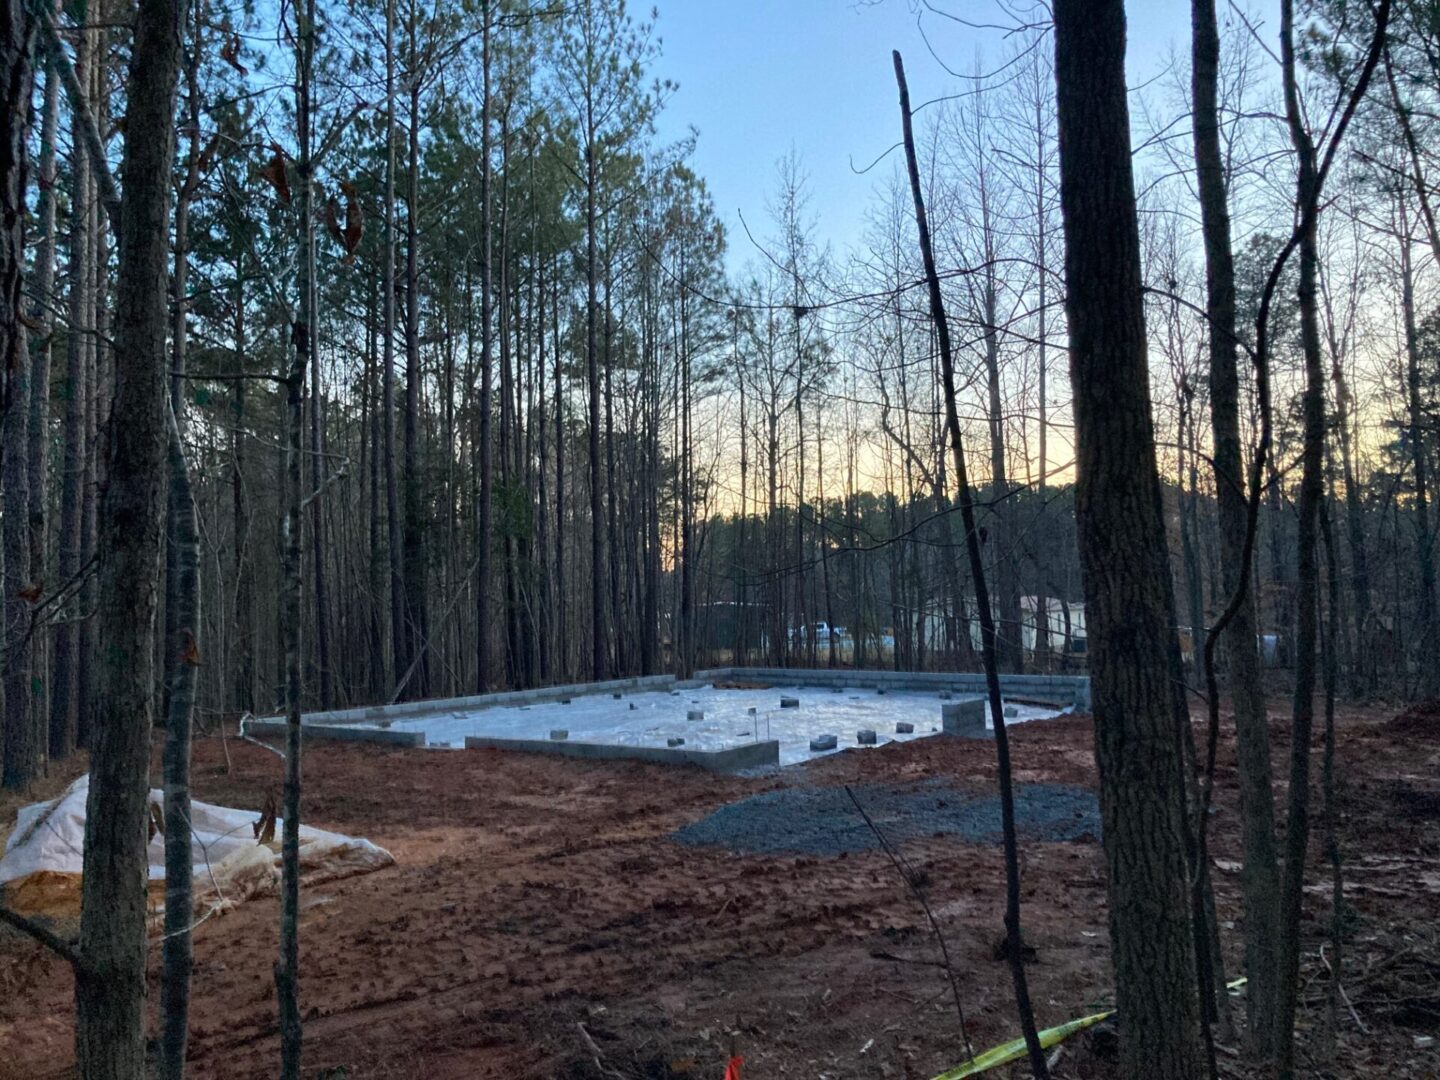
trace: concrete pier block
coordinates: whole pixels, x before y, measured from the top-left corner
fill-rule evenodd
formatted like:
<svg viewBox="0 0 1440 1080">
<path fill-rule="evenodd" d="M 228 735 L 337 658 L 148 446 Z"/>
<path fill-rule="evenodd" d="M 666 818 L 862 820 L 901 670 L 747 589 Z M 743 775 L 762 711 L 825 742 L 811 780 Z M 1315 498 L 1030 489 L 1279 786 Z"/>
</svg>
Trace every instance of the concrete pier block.
<svg viewBox="0 0 1440 1080">
<path fill-rule="evenodd" d="M 897 722 L 895 726 L 895 730 L 897 734 L 910 734 L 914 732 L 914 724 L 907 722 Z"/>
<path fill-rule="evenodd" d="M 860 745 L 876 745 L 877 741 L 877 735 L 875 731 L 870 729 L 861 729 L 857 731 L 857 743 Z"/>
<path fill-rule="evenodd" d="M 687 721 L 699 721 L 703 720 L 705 715 L 703 710 L 697 709 L 692 709 L 687 711 Z"/>
<path fill-rule="evenodd" d="M 552 729 L 549 733 L 550 740 L 555 741 L 562 741 L 568 739 L 569 733 L 567 729 Z"/>
<path fill-rule="evenodd" d="M 836 735 L 832 734 L 824 734 L 811 739 L 809 744 L 811 751 L 823 751 L 836 749 L 838 744 L 838 739 Z"/>
<path fill-rule="evenodd" d="M 782 709 L 789 708 L 798 708 L 800 699 L 792 697 L 781 697 L 780 702 L 780 706 Z"/>
<path fill-rule="evenodd" d="M 945 733 L 969 737 L 982 738 L 987 736 L 985 724 L 985 702 L 979 698 L 970 700 L 944 704 L 942 708 L 942 727 Z"/>
</svg>

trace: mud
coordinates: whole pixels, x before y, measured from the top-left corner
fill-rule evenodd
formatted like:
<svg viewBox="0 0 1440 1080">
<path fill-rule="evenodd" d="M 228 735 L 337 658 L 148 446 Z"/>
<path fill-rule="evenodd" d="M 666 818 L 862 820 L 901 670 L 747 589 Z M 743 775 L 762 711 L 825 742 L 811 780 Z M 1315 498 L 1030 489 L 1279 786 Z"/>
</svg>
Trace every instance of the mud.
<svg viewBox="0 0 1440 1080">
<path fill-rule="evenodd" d="M 306 1080 L 579 1080 L 719 1077 L 732 1049 L 746 1057 L 746 1080 L 827 1076 L 831 1080 L 925 1080 L 964 1058 L 959 1021 L 927 915 L 882 851 L 750 854 L 676 842 L 673 834 L 755 796 L 821 792 L 848 784 L 903 800 L 953 789 L 965 807 L 995 791 L 995 751 L 990 741 L 936 737 L 837 754 L 769 777 L 737 777 L 631 762 L 586 762 L 486 751 L 422 752 L 352 744 L 306 748 L 304 816 L 311 824 L 370 839 L 395 853 L 397 866 L 302 895 L 301 950 Z M 1328 866 L 1317 816 L 1304 918 L 1301 1073 L 1337 1077 L 1421 1078 L 1440 1074 L 1440 1051 L 1415 1049 L 1416 1022 L 1433 1004 L 1440 952 L 1440 821 L 1427 812 L 1440 768 L 1440 747 L 1390 731 L 1391 710 L 1343 713 L 1340 724 L 1341 840 L 1346 862 L 1347 994 L 1366 1030 L 1341 1006 L 1338 1023 L 1327 1020 L 1321 946 L 1330 923 Z M 1026 967 L 1039 1024 L 1056 1024 L 1112 1003 L 1103 853 L 1098 843 L 1036 839 L 1022 839 L 1023 931 L 1037 957 Z M 274 898 L 252 901 L 196 929 L 190 1075 L 207 1080 L 271 1080 L 279 1071 L 273 971 L 279 916 Z M 963 995 L 968 1035 L 978 1050 L 1016 1034 L 1010 972 L 992 951 L 1003 932 L 1004 880 L 1001 852 L 982 827 L 966 834 L 929 829 L 895 841 L 943 932 Z M 0 928 L 0 1079 L 65 1080 L 73 1076 L 73 978 L 63 961 Z M 1095 784 L 1090 720 L 1079 717 L 1024 723 L 1010 734 L 1016 784 L 1088 793 Z M 194 794 L 207 802 L 258 809 L 281 782 L 279 758 L 231 738 L 227 753 L 216 738 L 195 745 Z M 1223 728 L 1211 835 L 1217 897 L 1230 970 L 1240 967 L 1238 816 L 1232 728 Z M 1110 1077 L 1114 1063 L 1101 1043 L 1067 1042 L 1058 1080 Z M 149 995 L 152 1034 L 158 1030 L 159 944 L 152 941 Z M 1276 730 L 1277 796 L 1284 797 L 1285 726 Z M 1222 1075 L 1245 1076 L 1243 1050 L 1221 1053 Z M 1338 1046 L 1329 1057 L 1318 1035 L 1334 1031 Z M 16 804 L 0 796 L 5 828 Z"/>
</svg>

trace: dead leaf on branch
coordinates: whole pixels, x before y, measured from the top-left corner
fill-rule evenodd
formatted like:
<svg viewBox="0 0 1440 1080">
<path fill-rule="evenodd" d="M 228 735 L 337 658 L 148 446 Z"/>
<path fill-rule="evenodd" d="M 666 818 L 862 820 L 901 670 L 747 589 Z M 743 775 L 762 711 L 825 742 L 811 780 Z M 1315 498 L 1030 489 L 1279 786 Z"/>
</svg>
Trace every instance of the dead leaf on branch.
<svg viewBox="0 0 1440 1080">
<path fill-rule="evenodd" d="M 260 172 L 260 177 L 271 185 L 283 205 L 289 206 L 291 202 L 291 193 L 288 179 L 285 153 L 278 143 L 270 143 L 274 155 Z"/>
<path fill-rule="evenodd" d="M 231 32 L 230 36 L 222 46 L 220 52 L 221 58 L 242 76 L 248 75 L 248 70 L 239 60 L 241 45 L 241 40 L 238 33 Z"/>
<path fill-rule="evenodd" d="M 328 196 L 325 201 L 320 216 L 322 221 L 333 240 L 338 244 L 344 244 L 344 236 L 338 220 L 339 202 L 332 196 Z"/>
<path fill-rule="evenodd" d="M 346 199 L 346 216 L 344 232 L 341 241 L 346 253 L 344 260 L 347 264 L 353 262 L 355 255 L 364 233 L 364 221 L 357 190 L 351 183 L 341 181 L 340 188 Z"/>
</svg>

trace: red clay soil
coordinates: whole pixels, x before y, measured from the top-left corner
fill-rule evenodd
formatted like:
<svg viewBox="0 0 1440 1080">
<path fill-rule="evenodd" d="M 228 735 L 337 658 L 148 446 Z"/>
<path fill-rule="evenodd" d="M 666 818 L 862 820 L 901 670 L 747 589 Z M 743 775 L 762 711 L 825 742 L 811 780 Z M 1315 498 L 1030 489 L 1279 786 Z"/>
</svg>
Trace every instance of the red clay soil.
<svg viewBox="0 0 1440 1080">
<path fill-rule="evenodd" d="M 311 824 L 371 839 L 394 852 L 397 867 L 320 887 L 302 899 L 302 982 L 306 1078 L 719 1078 L 732 1049 L 746 1057 L 745 1077 L 930 1077 L 965 1058 L 956 1009 L 925 913 L 881 851 L 834 857 L 744 856 L 674 843 L 672 830 L 738 798 L 780 786 L 907 782 L 938 778 L 984 791 L 996 771 L 992 743 L 938 737 L 838 755 L 757 780 L 640 763 L 581 761 L 487 751 L 420 751 L 319 743 L 307 747 L 305 811 Z M 1396 735 L 1378 715 L 1341 718 L 1350 935 L 1345 966 L 1349 1003 L 1331 1023 L 1319 950 L 1329 919 L 1329 876 L 1318 839 L 1312 851 L 1302 1051 L 1307 1064 L 1328 1053 L 1323 1035 L 1339 1033 L 1324 1076 L 1436 1077 L 1440 1054 L 1413 1044 L 1440 1024 L 1440 931 L 1440 747 Z M 277 901 L 265 897 L 203 924 L 196 931 L 191 1075 L 224 1078 L 274 1077 L 279 1059 L 272 968 L 277 942 Z M 1109 981 L 1103 862 L 1096 843 L 1028 843 L 1023 851 L 1025 936 L 1038 953 L 1028 969 L 1040 1024 L 1059 1023 L 1108 1004 Z M 1008 968 L 994 959 L 1004 901 L 1000 849 L 944 836 L 906 843 L 957 971 L 969 1035 L 977 1051 L 1016 1034 Z M 23 938 L 0 935 L 0 1077 L 73 1076 L 71 979 L 66 966 Z M 1094 784 L 1088 719 L 1026 723 L 1011 735 L 1017 780 Z M 217 739 L 196 744 L 196 798 L 256 809 L 281 782 L 277 757 L 231 739 L 229 773 Z M 1222 750 L 1213 833 L 1218 898 L 1228 948 L 1237 944 L 1235 785 L 1227 735 Z M 1107 1039 L 1079 1037 L 1067 1043 L 1056 1077 L 1107 1077 Z M 1243 1055 L 1223 1051 L 1225 1073 L 1245 1076 Z M 1277 775 L 1285 775 L 1289 738 L 1277 738 Z M 152 949 L 151 1002 L 157 1001 L 158 948 Z"/>
</svg>

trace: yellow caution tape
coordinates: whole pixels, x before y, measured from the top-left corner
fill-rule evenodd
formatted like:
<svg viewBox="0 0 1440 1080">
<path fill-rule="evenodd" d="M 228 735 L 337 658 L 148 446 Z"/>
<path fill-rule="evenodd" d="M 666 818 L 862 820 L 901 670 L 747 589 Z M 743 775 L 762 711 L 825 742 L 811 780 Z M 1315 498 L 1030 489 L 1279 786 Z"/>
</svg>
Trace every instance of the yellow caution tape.
<svg viewBox="0 0 1440 1080">
<path fill-rule="evenodd" d="M 1025 1057 L 1028 1051 L 1023 1036 L 989 1049 L 963 1065 L 937 1076 L 934 1080 L 961 1080 Z M 1070 1021 L 1037 1033 L 1042 1048 L 1048 1049 L 1077 1032 L 1092 1026 L 1113 1015 L 1114 1009 Z"/>
<path fill-rule="evenodd" d="M 996 1046 L 982 1053 L 963 1065 L 940 1074 L 933 1080 L 962 1080 L 1025 1057 L 1027 1053 L 1026 1041 L 1021 1037 Z M 1108 1010 L 1071 1021 L 1039 1032 L 1038 1039 L 1042 1048 L 1047 1050 L 1073 1035 L 1106 1019 L 1114 1014 L 1114 1010 Z M 1245 984 L 1246 979 L 1242 977 L 1227 983 L 1227 989 L 1233 992 Z"/>
</svg>

